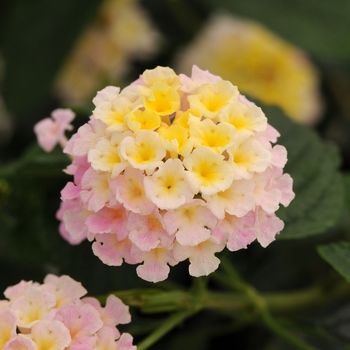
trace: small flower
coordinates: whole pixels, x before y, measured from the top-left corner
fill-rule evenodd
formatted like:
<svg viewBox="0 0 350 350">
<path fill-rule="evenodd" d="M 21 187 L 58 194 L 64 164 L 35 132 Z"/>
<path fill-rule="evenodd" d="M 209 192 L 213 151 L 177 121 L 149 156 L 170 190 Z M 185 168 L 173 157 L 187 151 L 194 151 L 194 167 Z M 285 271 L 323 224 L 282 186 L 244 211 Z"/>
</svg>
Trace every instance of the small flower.
<svg viewBox="0 0 350 350">
<path fill-rule="evenodd" d="M 116 178 L 110 181 L 110 188 L 115 192 L 116 200 L 124 205 L 125 209 L 129 210 L 135 213 L 139 213 L 143 215 L 147 215 L 151 213 L 156 209 L 156 205 L 152 201 L 148 199 L 145 192 L 144 183 L 145 176 L 143 171 L 131 167 L 127 167 L 124 172 Z"/>
<path fill-rule="evenodd" d="M 266 212 L 259 206 L 255 213 L 256 218 L 254 227 L 256 231 L 257 241 L 264 247 L 268 246 L 275 238 L 276 234 L 282 230 L 284 226 L 283 221 L 278 218 L 274 213 L 270 214 Z"/>
<path fill-rule="evenodd" d="M 98 300 L 92 297 L 84 297 L 82 300 L 83 303 L 92 305 L 98 312 L 105 326 L 117 326 L 120 324 L 126 324 L 131 322 L 131 316 L 129 312 L 129 309 L 120 299 L 113 295 L 109 295 L 106 300 L 106 304 L 105 307 L 102 307 Z"/>
<path fill-rule="evenodd" d="M 105 123 L 107 131 L 111 132 L 116 131 L 122 131 L 127 130 L 127 126 L 125 122 L 125 117 L 141 104 L 137 103 L 132 103 L 128 97 L 123 95 L 117 95 L 113 100 L 109 101 L 96 101 L 96 107 L 93 112 L 94 118 L 101 121 Z"/>
<path fill-rule="evenodd" d="M 217 124 L 211 120 L 207 119 L 200 121 L 196 118 L 190 120 L 189 124 L 190 128 L 191 139 L 193 142 L 194 147 L 205 146 L 221 154 L 228 148 L 234 144 L 237 137 L 236 135 L 237 133 L 236 128 L 232 125 L 225 122 L 221 122 Z"/>
<path fill-rule="evenodd" d="M 55 308 L 63 307 L 61 306 L 71 303 L 85 295 L 88 291 L 80 284 L 82 283 L 77 282 L 70 277 L 66 275 L 59 277 L 52 274 L 48 274 L 45 278 L 43 288 L 48 291 L 54 294 L 56 298 L 56 301 Z"/>
<path fill-rule="evenodd" d="M 132 213 L 130 215 L 128 225 L 129 238 L 132 243 L 139 249 L 143 251 L 149 251 L 158 247 L 160 244 L 165 247 L 169 246 L 173 240 L 168 234 L 163 224 L 161 215 L 156 211 L 146 216 L 138 214 Z"/>
<path fill-rule="evenodd" d="M 194 194 L 186 180 L 186 173 L 181 161 L 177 158 L 175 159 L 169 158 L 157 171 L 152 174 L 152 176 L 145 177 L 144 182 L 146 195 L 158 208 L 166 210 L 175 209 L 193 199 Z"/>
<path fill-rule="evenodd" d="M 112 177 L 116 177 L 118 175 L 126 168 L 127 164 L 125 160 L 121 158 L 118 149 L 119 146 L 126 134 L 129 135 L 129 133 L 113 133 L 110 138 L 105 137 L 101 138 L 96 142 L 95 147 L 88 152 L 88 160 L 91 164 L 94 170 L 99 171 L 110 172 Z"/>
<path fill-rule="evenodd" d="M 46 291 L 36 286 L 32 285 L 27 289 L 23 295 L 19 297 L 11 303 L 11 308 L 16 314 L 18 318 L 17 326 L 23 329 L 30 329 L 34 325 L 40 320 L 47 318 L 51 318 L 54 310 L 53 309 L 56 304 L 56 298 L 53 294 Z"/>
<path fill-rule="evenodd" d="M 136 248 L 129 238 L 121 239 L 120 240 L 117 233 L 106 233 L 102 234 L 98 233 L 93 236 L 94 240 L 95 240 L 92 246 L 92 249 L 95 255 L 100 258 L 101 261 L 107 265 L 112 266 L 120 266 L 124 261 L 130 264 L 134 264 L 142 262 L 141 257 L 135 257 L 135 255 L 132 255 L 132 250 L 135 250 Z M 140 251 L 139 249 L 136 250 Z"/>
<path fill-rule="evenodd" d="M 158 129 L 161 123 L 161 116 L 157 113 L 149 109 L 144 109 L 146 110 L 137 110 L 128 114 L 126 117 L 127 121 L 126 121 L 128 126 L 132 131 L 136 132 L 141 129 L 153 130 Z"/>
<path fill-rule="evenodd" d="M 75 245 L 80 243 L 87 238 L 89 232 L 86 226 L 86 221 L 91 212 L 84 208 L 82 204 L 78 198 L 64 200 L 61 204 L 60 207 L 56 214 L 56 219 L 61 220 L 59 230 L 63 238 L 67 240 L 70 244 Z"/>
<path fill-rule="evenodd" d="M 255 132 L 261 132 L 265 130 L 267 126 L 267 119 L 261 109 L 241 96 L 237 100 L 231 103 L 217 116 L 221 123 L 226 122 L 232 125 L 235 129 L 237 133 L 237 137 L 243 141 L 250 136 Z"/>
<path fill-rule="evenodd" d="M 51 114 L 51 118 L 46 118 L 38 122 L 34 127 L 34 131 L 37 137 L 38 143 L 46 152 L 51 152 L 58 143 L 64 148 L 67 142 L 67 140 L 64 134 L 66 130 L 72 130 L 73 126 L 70 124 L 73 120 L 75 118 L 75 114 L 69 109 L 55 109 Z"/>
<path fill-rule="evenodd" d="M 155 283 L 166 279 L 170 271 L 169 265 L 173 266 L 177 264 L 178 260 L 175 259 L 173 255 L 173 251 L 166 248 L 158 247 L 146 252 L 143 252 L 141 256 L 142 256 L 143 264 L 139 265 L 136 270 L 139 277 L 145 280 Z"/>
<path fill-rule="evenodd" d="M 105 135 L 106 125 L 102 122 L 96 119 L 91 119 L 89 122 L 83 125 L 78 129 L 77 133 L 72 136 L 68 141 L 62 152 L 69 154 L 74 155 L 74 157 L 78 157 L 87 155 L 89 150 L 94 147 L 96 143 L 99 139 Z"/>
<path fill-rule="evenodd" d="M 189 155 L 193 148 L 193 143 L 188 137 L 189 131 L 187 127 L 187 122 L 185 127 L 174 122 L 171 126 L 161 126 L 158 130 L 158 134 L 160 135 L 163 147 L 167 150 L 172 158 L 177 158 L 178 154 L 185 157 Z"/>
<path fill-rule="evenodd" d="M 246 180 L 242 179 L 242 180 L 233 181 L 231 185 L 228 189 L 216 193 L 212 195 L 207 195 L 203 194 L 203 198 L 207 201 L 207 206 L 218 219 L 224 219 L 226 213 L 231 215 L 235 215 L 238 217 L 242 217 L 247 214 L 250 210 L 254 210 L 255 206 L 255 198 L 253 194 L 254 185 L 254 181 Z"/>
<path fill-rule="evenodd" d="M 213 235 L 219 239 L 223 239 L 226 243 L 226 247 L 231 251 L 236 251 L 242 249 L 246 249 L 248 245 L 252 243 L 256 238 L 256 232 L 254 227 L 255 223 L 255 216 L 253 210 L 244 216 L 240 217 L 234 215 L 226 214 L 224 219 L 220 221 L 218 225 L 213 229 Z"/>
<path fill-rule="evenodd" d="M 128 344 L 127 349 L 133 350 L 137 349 L 132 344 L 132 336 L 126 333 L 120 334 L 116 326 L 120 324 L 130 323 L 131 319 L 128 307 L 114 295 L 110 295 L 107 299 L 106 306 L 102 307 L 97 299 L 92 297 L 80 299 L 88 292 L 80 283 L 65 275 L 60 277 L 50 274 L 45 277 L 43 284 L 23 281 L 14 286 L 8 287 L 3 294 L 10 300 L 1 300 L 7 302 L 6 307 L 0 311 L 0 349 L 15 350 L 19 349 L 34 350 L 61 350 L 78 348 L 85 349 L 100 349 L 98 344 L 109 343 L 111 334 L 113 334 L 113 343 L 124 342 Z"/>
<path fill-rule="evenodd" d="M 82 202 L 86 207 L 89 211 L 93 211 L 95 212 L 103 208 L 107 204 L 109 203 L 112 198 L 112 194 L 109 185 L 109 174 L 105 172 L 98 172 L 91 168 L 89 168 L 84 174 L 81 181 L 82 186 L 81 187 L 80 197 Z"/>
<path fill-rule="evenodd" d="M 55 320 L 43 320 L 37 323 L 31 330 L 31 337 L 33 342 L 38 350 L 50 349 L 55 350 L 62 350 L 69 346 L 71 342 L 71 338 L 70 334 L 69 329 L 66 328 L 64 324 L 59 321 Z"/>
<path fill-rule="evenodd" d="M 201 146 L 193 151 L 189 156 L 184 159 L 183 163 L 187 170 L 186 174 L 187 180 L 194 193 L 202 192 L 201 193 L 210 195 L 227 189 L 232 183 L 234 176 L 234 172 L 232 166 L 226 161 L 224 156 L 213 151 L 209 147 Z"/>
<path fill-rule="evenodd" d="M 240 178 L 250 179 L 254 173 L 260 173 L 266 170 L 271 162 L 271 152 L 264 147 L 255 137 L 250 137 L 241 143 L 237 142 L 234 146 L 229 149 L 227 153 L 228 153 L 233 170 L 235 179 L 242 179 Z"/>
<path fill-rule="evenodd" d="M 149 69 L 145 70 L 143 74 L 141 75 L 140 80 L 142 82 L 147 86 L 152 87 L 157 83 L 161 83 L 177 91 L 181 86 L 180 78 L 177 75 L 174 70 L 169 67 L 158 66 L 156 69 Z"/>
<path fill-rule="evenodd" d="M 197 109 L 206 117 L 212 119 L 216 117 L 220 111 L 238 96 L 238 88 L 227 81 L 221 80 L 214 84 L 204 84 L 199 86 L 194 92 L 194 93 L 188 96 L 188 100 L 191 108 Z"/>
<path fill-rule="evenodd" d="M 197 199 L 192 201 L 192 202 L 182 206 L 176 210 L 167 212 L 164 216 L 164 222 L 169 234 L 176 234 L 176 240 L 181 244 L 187 246 L 194 246 L 208 239 L 211 233 L 210 229 L 214 228 L 217 222 L 215 217 L 205 206 L 204 201 Z"/>
<path fill-rule="evenodd" d="M 180 108 L 180 94 L 174 89 L 170 87 L 166 84 L 161 82 L 156 82 L 149 88 L 149 92 L 144 98 L 143 102 L 145 108 L 156 113 L 160 116 L 170 115 Z"/>
<path fill-rule="evenodd" d="M 55 315 L 55 319 L 59 321 L 63 324 L 65 329 L 68 330 L 71 337 L 71 344 L 84 344 L 92 347 L 96 340 L 95 335 L 98 330 L 102 328 L 103 323 L 97 310 L 93 306 L 89 304 L 77 305 L 69 304 L 71 305 L 66 305 L 60 308 Z"/>
<path fill-rule="evenodd" d="M 165 156 L 166 152 L 162 146 L 160 138 L 158 133 L 148 130 L 141 130 L 136 134 L 135 138 L 131 136 L 128 136 L 123 139 L 120 145 L 119 151 L 122 157 L 132 165 L 135 169 L 145 170 L 147 174 L 152 173 L 156 168 L 162 164 L 162 160 Z"/>
<path fill-rule="evenodd" d="M 91 234 L 106 233 L 116 233 L 119 239 L 125 239 L 127 236 L 127 229 L 128 217 L 129 213 L 124 207 L 124 206 L 118 203 L 114 206 L 105 206 L 98 211 L 91 214 L 86 220 L 86 225 L 88 229 Z"/>
<path fill-rule="evenodd" d="M 274 144 L 279 136 L 278 131 L 271 127 L 261 109 L 240 95 L 236 86 L 194 66 L 192 76 L 178 75 L 168 66 L 145 71 L 134 83 L 122 90 L 110 87 L 99 92 L 94 100 L 96 107 L 92 117 L 68 142 L 65 152 L 74 159 L 66 171 L 74 176 L 74 182 L 69 183 L 62 192 L 62 204 L 57 216 L 61 220 L 60 233 L 73 245 L 85 238 L 91 241 L 93 251 L 106 265 L 119 266 L 124 262 L 139 265 L 136 269 L 138 276 L 148 281 L 157 282 L 166 279 L 171 267 L 186 259 L 190 260 L 189 273 L 194 276 L 208 275 L 218 267 L 220 260 L 215 255 L 226 247 L 232 251 L 245 248 L 256 239 L 263 246 L 267 246 L 283 228 L 283 222 L 274 214 L 280 205 L 288 205 L 294 196 L 291 176 L 282 172 L 287 159 L 285 147 Z M 109 333 L 102 329 L 100 334 Z"/>
<path fill-rule="evenodd" d="M 221 251 L 224 247 L 224 244 L 218 242 L 215 238 L 211 236 L 206 240 L 194 246 L 190 246 L 182 245 L 178 243 L 174 246 L 174 257 L 181 261 L 188 258 L 190 262 L 189 271 L 191 275 L 197 277 L 205 275 L 207 276 L 218 268 L 220 261 L 214 254 Z"/>
</svg>

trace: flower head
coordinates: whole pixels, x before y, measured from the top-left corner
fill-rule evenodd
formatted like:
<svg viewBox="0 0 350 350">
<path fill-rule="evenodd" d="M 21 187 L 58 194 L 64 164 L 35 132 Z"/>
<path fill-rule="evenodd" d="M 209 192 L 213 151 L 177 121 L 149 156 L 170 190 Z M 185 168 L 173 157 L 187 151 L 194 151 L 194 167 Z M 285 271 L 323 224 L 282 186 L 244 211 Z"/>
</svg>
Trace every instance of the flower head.
<svg viewBox="0 0 350 350">
<path fill-rule="evenodd" d="M 126 338 L 128 342 L 129 350 L 137 349 L 132 344 L 132 336 L 124 332 L 122 336 L 116 326 L 121 323 L 129 323 L 131 319 L 128 308 L 120 299 L 113 295 L 108 296 L 105 308 L 101 306 L 98 300 L 92 297 L 82 298 L 87 292 L 81 284 L 68 276 L 57 276 L 50 274 L 45 277 L 43 284 L 22 281 L 16 285 L 7 288 L 4 293 L 8 300 L 1 300 L 8 303 L 0 313 L 0 349 L 14 350 L 18 349 L 37 350 L 60 350 L 77 348 L 82 349 L 99 349 L 98 344 L 111 342 L 110 336 L 112 332 L 114 347 L 110 348 L 116 349 L 119 342 L 124 343 Z M 109 332 L 104 331 L 109 328 Z"/>
<path fill-rule="evenodd" d="M 172 266 L 186 259 L 190 261 L 189 274 L 196 276 L 209 274 L 216 269 L 220 261 L 215 255 L 226 247 L 230 250 L 242 249 L 256 239 L 264 246 L 270 243 L 283 227 L 282 221 L 274 215 L 280 204 L 287 206 L 294 196 L 291 176 L 282 173 L 286 160 L 286 149 L 281 145 L 271 146 L 277 140 L 278 132 L 269 125 L 263 111 L 241 95 L 236 86 L 194 66 L 192 76 L 178 75 L 169 67 L 158 67 L 152 70 L 147 70 L 131 85 L 122 90 L 109 87 L 98 93 L 94 101 L 96 107 L 89 122 L 81 127 L 68 143 L 64 151 L 73 158 L 72 166 L 68 167 L 70 173 L 74 175 L 74 183 L 69 183 L 62 192 L 62 204 L 57 217 L 62 220 L 61 235 L 74 245 L 86 237 L 92 242 L 93 251 L 105 264 L 118 266 L 125 262 L 139 265 L 136 270 L 141 278 L 155 282 L 166 279 Z M 75 225 L 78 217 L 80 229 Z"/>
</svg>

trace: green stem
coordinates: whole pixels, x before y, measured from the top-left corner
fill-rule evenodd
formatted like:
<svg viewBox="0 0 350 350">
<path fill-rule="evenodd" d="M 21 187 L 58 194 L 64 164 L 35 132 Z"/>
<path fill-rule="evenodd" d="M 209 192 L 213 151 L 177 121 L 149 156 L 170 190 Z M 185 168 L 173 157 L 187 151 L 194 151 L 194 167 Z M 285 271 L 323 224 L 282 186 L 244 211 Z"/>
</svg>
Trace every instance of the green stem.
<svg viewBox="0 0 350 350">
<path fill-rule="evenodd" d="M 297 290 L 275 293 L 263 293 L 261 295 L 265 300 L 271 313 L 275 315 L 292 316 L 297 314 L 304 313 L 314 309 L 319 306 L 326 305 L 336 300 L 348 299 L 350 294 L 350 284 L 342 279 L 338 278 L 331 281 L 331 283 L 328 281 L 309 287 Z M 215 279 L 225 286 L 239 292 L 237 295 L 231 293 L 230 297 L 228 292 L 214 293 L 209 293 L 210 300 L 208 302 L 208 307 L 221 308 L 225 307 L 239 310 L 247 306 L 248 300 L 245 292 L 241 290 L 242 286 L 234 282 L 228 280 L 227 275 L 218 272 L 215 275 Z"/>
<path fill-rule="evenodd" d="M 140 350 L 146 350 L 174 328 L 181 323 L 186 319 L 194 314 L 195 312 L 191 310 L 186 310 L 188 311 L 180 311 L 172 315 L 166 320 L 153 332 L 137 345 L 137 349 Z"/>
<path fill-rule="evenodd" d="M 143 350 L 147 349 L 175 327 L 186 319 L 199 311 L 203 306 L 203 301 L 206 296 L 206 288 L 208 279 L 204 277 L 193 279 L 193 284 L 189 293 L 185 293 L 181 291 L 174 291 L 159 293 L 155 296 L 150 295 L 144 300 L 146 305 L 143 305 L 142 310 L 157 311 L 165 311 L 165 309 L 170 308 L 180 309 L 180 311 L 173 314 L 140 343 L 137 347 L 138 350 Z M 184 310 L 181 310 L 183 306 Z"/>
<path fill-rule="evenodd" d="M 275 334 L 287 342 L 292 345 L 297 349 L 304 350 L 317 350 L 314 347 L 306 343 L 300 339 L 296 337 L 286 329 L 277 321 L 273 318 L 266 312 L 261 315 L 261 317 L 262 323 Z"/>
<path fill-rule="evenodd" d="M 275 315 L 293 315 L 307 312 L 307 311 L 312 310 L 319 306 L 329 304 L 334 301 L 338 301 L 347 298 L 350 294 L 350 284 L 341 278 L 337 280 L 333 280 L 331 286 L 322 284 L 316 285 L 309 288 L 293 291 L 281 293 L 269 293 L 263 294 L 264 299 L 265 299 L 270 311 Z"/>
<path fill-rule="evenodd" d="M 222 292 L 210 291 L 200 292 L 201 288 L 193 286 L 191 292 L 181 291 L 182 290 L 166 291 L 159 289 L 137 289 L 114 292 L 115 295 L 128 305 L 140 308 L 142 312 L 148 313 L 165 312 L 170 312 L 180 310 L 188 310 L 193 308 L 194 304 L 198 304 L 202 308 L 231 313 L 241 313 L 250 309 L 252 305 L 250 296 L 243 291 L 235 292 Z M 350 293 L 350 284 L 342 279 L 332 280 L 331 287 L 322 284 L 303 289 L 277 293 L 271 293 L 259 294 L 265 301 L 270 312 L 275 316 L 279 315 L 288 316 L 303 313 L 312 310 L 321 305 L 326 305 L 336 300 L 338 301 L 349 297 Z M 214 277 L 219 280 L 224 279 L 227 286 L 228 279 L 227 276 L 221 276 L 218 270 Z M 96 297 L 103 305 L 108 295 L 105 295 Z M 233 289 L 233 283 L 230 284 Z"/>
<path fill-rule="evenodd" d="M 174 312 L 169 318 L 140 343 L 138 350 L 146 349 L 187 318 L 204 309 L 212 310 L 226 315 L 242 324 L 247 324 L 259 321 L 265 325 L 270 331 L 298 349 L 303 350 L 315 349 L 295 336 L 273 317 L 277 315 L 285 316 L 307 311 L 320 305 L 326 305 L 333 301 L 348 297 L 350 293 L 350 285 L 343 280 L 333 280 L 326 284 L 317 285 L 306 289 L 281 293 L 273 293 L 261 294 L 238 275 L 233 266 L 226 261 L 222 261 L 225 274 L 218 271 L 212 276 L 234 290 L 227 292 L 207 291 L 208 278 L 195 278 L 190 291 L 153 289 L 137 289 L 113 293 L 129 305 L 138 307 L 144 313 Z M 104 305 L 107 295 L 98 298 Z"/>
<path fill-rule="evenodd" d="M 223 258 L 221 262 L 224 270 L 227 274 L 230 280 L 230 283 L 233 288 L 245 295 L 250 299 L 251 304 L 255 309 L 258 313 L 258 316 L 261 322 L 272 332 L 287 342 L 292 345 L 297 349 L 302 350 L 315 350 L 315 348 L 296 337 L 281 325 L 282 324 L 272 317 L 266 299 L 261 295 L 258 292 L 255 288 L 246 282 L 241 278 L 237 272 L 234 267 L 227 259 Z"/>
</svg>

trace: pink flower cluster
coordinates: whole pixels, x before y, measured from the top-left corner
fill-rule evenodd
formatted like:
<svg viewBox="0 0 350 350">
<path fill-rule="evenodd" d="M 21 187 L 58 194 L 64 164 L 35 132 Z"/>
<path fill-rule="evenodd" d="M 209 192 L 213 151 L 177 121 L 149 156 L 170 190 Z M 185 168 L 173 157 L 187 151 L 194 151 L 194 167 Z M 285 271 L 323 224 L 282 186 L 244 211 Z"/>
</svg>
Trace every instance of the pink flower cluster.
<svg viewBox="0 0 350 350">
<path fill-rule="evenodd" d="M 93 101 L 96 107 L 88 123 L 80 127 L 68 142 L 64 150 L 73 160 L 65 172 L 74 175 L 74 182 L 69 182 L 61 192 L 62 201 L 58 214 L 61 235 L 72 244 L 78 244 L 87 238 L 92 244 L 93 251 L 106 265 L 119 266 L 124 262 L 139 265 L 136 270 L 140 278 L 154 282 L 166 279 L 171 267 L 189 258 L 189 273 L 193 276 L 207 275 L 217 269 L 220 261 L 215 255 L 226 247 L 232 252 L 241 249 L 256 240 L 265 248 L 283 228 L 284 224 L 275 214 L 280 204 L 287 206 L 294 197 L 291 176 L 282 172 L 288 156 L 286 150 L 282 145 L 273 145 L 280 134 L 270 125 L 261 109 L 240 94 L 236 86 L 194 66 L 191 77 L 176 73 L 168 67 L 159 67 L 144 72 L 139 79 L 123 90 L 110 86 L 98 92 Z"/>
<path fill-rule="evenodd" d="M 120 334 L 116 325 L 129 323 L 131 319 L 128 308 L 121 300 L 113 295 L 108 296 L 105 307 L 101 306 L 98 300 L 92 297 L 80 298 L 88 292 L 80 283 L 65 275 L 60 277 L 50 274 L 45 277 L 43 284 L 30 281 L 22 281 L 16 285 L 7 288 L 4 293 L 6 300 L 0 300 L 0 348 L 4 350 L 83 350 L 87 349 L 94 350 L 136 350 L 136 346 L 132 345 L 133 337 L 127 333 Z"/>
</svg>

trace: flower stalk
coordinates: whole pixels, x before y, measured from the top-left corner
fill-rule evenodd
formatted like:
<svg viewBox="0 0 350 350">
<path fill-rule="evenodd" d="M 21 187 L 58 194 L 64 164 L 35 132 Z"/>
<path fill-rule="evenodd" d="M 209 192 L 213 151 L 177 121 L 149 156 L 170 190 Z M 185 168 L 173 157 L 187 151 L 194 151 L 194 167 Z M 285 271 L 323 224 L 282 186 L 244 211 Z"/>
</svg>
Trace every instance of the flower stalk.
<svg viewBox="0 0 350 350">
<path fill-rule="evenodd" d="M 323 285 L 316 285 L 306 288 L 291 291 L 276 293 L 259 293 L 259 298 L 263 299 L 271 313 L 276 316 L 291 316 L 315 309 L 321 305 L 346 298 L 350 291 L 350 285 L 344 281 L 340 280 L 334 283 L 334 287 L 326 292 Z M 198 300 L 194 301 L 196 296 L 187 291 L 178 290 L 170 291 L 166 291 L 159 289 L 141 289 L 136 289 L 114 292 L 113 294 L 120 298 L 123 302 L 131 306 L 139 308 L 142 312 L 147 313 L 172 312 L 178 310 L 189 310 L 196 301 L 198 306 Z M 205 295 L 200 302 L 200 309 L 208 309 L 228 313 L 232 315 L 251 309 L 251 302 L 252 294 L 233 291 L 206 291 Z M 96 297 L 103 304 L 107 296 Z M 214 277 L 219 281 L 219 276 L 217 272 Z"/>
<path fill-rule="evenodd" d="M 113 293 L 128 305 L 138 307 L 144 313 L 151 313 L 170 312 L 170 316 L 158 327 L 142 341 L 138 345 L 138 349 L 146 350 L 166 334 L 186 320 L 202 310 L 211 310 L 228 316 L 240 324 L 247 325 L 254 323 L 260 323 L 276 335 L 297 349 L 310 350 L 315 348 L 297 337 L 290 331 L 284 327 L 277 317 L 295 316 L 340 299 L 346 298 L 350 291 L 350 286 L 342 280 L 333 281 L 331 288 L 322 284 L 318 284 L 307 288 L 277 293 L 259 293 L 255 288 L 240 277 L 232 265 L 227 260 L 222 259 L 223 272 L 218 271 L 213 276 L 216 280 L 230 286 L 231 291 L 212 291 L 207 288 L 208 278 L 195 278 L 192 286 L 188 291 L 180 290 L 165 291 L 160 289 L 137 289 Z M 102 304 L 105 296 L 98 297 Z"/>
</svg>

